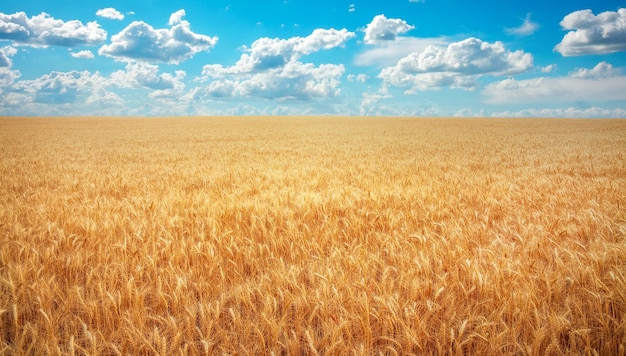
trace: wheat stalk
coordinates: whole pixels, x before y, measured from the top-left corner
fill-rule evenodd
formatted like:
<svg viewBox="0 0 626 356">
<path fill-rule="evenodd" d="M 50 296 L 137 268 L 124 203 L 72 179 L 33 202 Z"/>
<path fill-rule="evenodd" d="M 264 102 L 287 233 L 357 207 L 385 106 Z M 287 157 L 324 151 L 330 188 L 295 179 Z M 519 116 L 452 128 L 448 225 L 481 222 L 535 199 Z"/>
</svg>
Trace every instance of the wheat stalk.
<svg viewBox="0 0 626 356">
<path fill-rule="evenodd" d="M 623 152 L 626 124 L 621 120 L 543 120 L 368 118 L 189 118 L 183 119 L 51 118 L 43 119 L 0 119 L 0 354 L 6 354 L 322 354 L 624 354 L 626 331 L 626 239 L 626 169 Z"/>
</svg>

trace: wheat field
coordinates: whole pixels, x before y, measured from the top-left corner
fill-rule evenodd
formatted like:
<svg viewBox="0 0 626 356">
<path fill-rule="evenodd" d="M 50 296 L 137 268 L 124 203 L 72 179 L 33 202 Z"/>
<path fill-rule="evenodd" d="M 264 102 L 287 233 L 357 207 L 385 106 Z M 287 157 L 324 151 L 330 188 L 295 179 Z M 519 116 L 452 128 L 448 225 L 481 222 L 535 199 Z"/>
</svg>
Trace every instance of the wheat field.
<svg viewBox="0 0 626 356">
<path fill-rule="evenodd" d="M 205 118 L 0 118 L 0 355 L 42 354 L 57 355 L 375 355 L 442 354 L 587 355 L 624 355 L 626 346 L 626 120 L 385 118 L 313 117 L 209 117 Z"/>
</svg>

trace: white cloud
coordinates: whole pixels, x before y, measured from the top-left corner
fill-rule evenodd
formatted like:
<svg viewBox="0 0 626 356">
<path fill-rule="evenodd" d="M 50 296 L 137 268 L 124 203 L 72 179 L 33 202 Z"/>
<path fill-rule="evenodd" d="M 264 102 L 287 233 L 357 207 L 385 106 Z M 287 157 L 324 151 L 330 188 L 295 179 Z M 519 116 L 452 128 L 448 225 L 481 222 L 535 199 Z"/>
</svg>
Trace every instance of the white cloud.
<svg viewBox="0 0 626 356">
<path fill-rule="evenodd" d="M 124 15 L 116 9 L 109 7 L 110 8 L 105 8 L 97 10 L 96 15 L 102 17 L 115 20 L 122 20 L 124 19 Z"/>
<path fill-rule="evenodd" d="M 25 113 L 24 109 L 26 104 L 29 102 L 29 98 L 25 95 L 20 93 L 10 92 L 1 94 L 3 95 L 0 98 L 0 108 L 1 106 L 8 115 L 10 113 L 6 109 L 12 108 L 17 115 L 22 115 Z M 2 70 L 0 68 L 0 75 L 2 74 Z"/>
<path fill-rule="evenodd" d="M 31 80 L 18 80 L 21 72 L 0 66 L 0 111 L 10 115 L 37 115 L 44 113 L 51 115 L 104 114 L 109 115 L 160 114 L 182 110 L 180 105 L 185 92 L 185 71 L 160 72 L 159 66 L 143 62 L 130 61 L 125 69 L 116 71 L 105 77 L 98 72 L 80 71 L 59 72 L 54 71 Z"/>
<path fill-rule="evenodd" d="M 414 53 L 398 61 L 398 66 L 407 73 L 432 72 L 451 72 L 463 74 L 474 74 L 493 73 L 497 75 L 505 75 L 521 73 L 529 69 L 532 65 L 533 59 L 531 55 L 520 50 L 513 52 L 507 50 L 502 42 L 488 43 L 476 38 L 469 38 L 462 41 L 451 43 L 445 48 L 432 46 L 420 53 Z"/>
<path fill-rule="evenodd" d="M 565 108 L 540 108 L 524 109 L 517 111 L 512 111 L 492 112 L 491 117 L 523 117 L 521 118 L 532 117 L 559 118 L 622 118 L 626 117 L 626 110 L 620 108 L 612 109 L 598 107 L 580 108 L 569 107 Z"/>
<path fill-rule="evenodd" d="M 351 82 L 355 82 L 353 81 L 364 83 L 367 81 L 368 77 L 369 76 L 365 74 L 361 74 L 355 75 L 351 74 L 347 76 L 347 80 Z"/>
<path fill-rule="evenodd" d="M 249 47 L 243 46 L 244 53 L 233 67 L 225 67 L 220 64 L 213 64 L 205 65 L 203 69 L 203 75 L 212 78 L 220 77 L 227 75 L 261 72 L 285 66 L 290 62 L 295 61 L 304 56 L 325 49 L 329 49 L 343 45 L 348 40 L 354 36 L 354 32 L 350 32 L 345 29 L 340 30 L 332 29 L 316 29 L 308 37 L 293 37 L 288 39 L 270 38 L 265 37 L 257 40 Z"/>
<path fill-rule="evenodd" d="M 177 93 L 181 93 L 184 89 L 184 84 L 182 81 L 187 74 L 183 71 L 177 71 L 173 74 L 167 73 L 159 73 L 159 66 L 147 63 L 130 61 L 126 66 L 125 70 L 116 71 L 111 74 L 109 84 L 125 88 L 131 88 L 142 87 L 156 91 L 150 94 L 154 96 L 171 96 Z"/>
<path fill-rule="evenodd" d="M 344 65 L 326 64 L 316 66 L 310 63 L 301 63 L 296 61 L 292 61 L 276 72 L 272 71 L 255 75 L 250 78 L 239 83 L 239 94 L 246 96 L 253 96 L 266 98 L 301 99 L 309 99 L 315 97 L 322 97 L 335 96 L 339 94 L 339 79 L 343 74 L 345 70 Z"/>
<path fill-rule="evenodd" d="M 626 100 L 626 77 L 618 74 L 617 70 L 607 63 L 602 62 L 592 69 L 580 69 L 566 77 L 544 77 L 522 80 L 517 80 L 510 78 L 487 85 L 482 93 L 486 103 L 493 104 L 564 103 L 576 102 L 580 105 L 590 106 L 590 103 Z"/>
<path fill-rule="evenodd" d="M 309 36 L 303 37 L 294 37 L 287 39 L 271 38 L 260 38 L 253 43 L 250 48 L 243 49 L 250 54 L 244 54 L 238 62 L 236 66 L 240 72 L 243 72 L 268 69 L 282 66 L 293 60 L 296 60 L 303 56 L 325 49 L 329 49 L 343 45 L 348 40 L 354 37 L 354 33 L 344 29 L 340 30 L 332 29 L 315 29 Z"/>
<path fill-rule="evenodd" d="M 533 62 L 533 56 L 520 50 L 512 52 L 506 49 L 501 42 L 488 43 L 476 38 L 469 38 L 462 41 L 450 43 L 446 48 L 434 46 L 429 46 L 421 52 L 414 52 L 399 60 L 396 65 L 384 68 L 378 76 L 387 84 L 403 87 L 410 87 L 407 93 L 413 93 L 417 91 L 448 87 L 452 88 L 473 89 L 477 86 L 476 80 L 483 75 L 510 75 L 524 72 L 532 68 Z"/>
<path fill-rule="evenodd" d="M 35 79 L 19 81 L 16 80 L 19 75 L 18 71 L 9 71 L 4 68 L 0 68 L 0 94 L 0 106 L 6 106 L 12 103 L 21 102 L 23 106 L 31 103 L 35 105 L 59 104 L 64 105 L 72 105 L 76 110 L 83 109 L 90 105 L 122 104 L 124 100 L 113 89 L 134 89 L 133 97 L 141 94 L 137 89 L 144 89 L 148 97 L 157 99 L 178 98 L 184 94 L 185 85 L 183 81 L 186 75 L 185 71 L 179 70 L 172 73 L 159 73 L 158 66 L 141 62 L 129 62 L 124 70 L 115 71 L 108 77 L 102 76 L 99 72 L 79 71 L 60 72 L 54 71 Z M 8 93 L 13 93 L 9 102 Z"/>
<path fill-rule="evenodd" d="M 15 89 L 15 82 L 20 76 L 20 72 L 16 70 L 12 70 L 8 67 L 0 66 L 0 110 L 6 115 L 14 114 L 10 111 L 14 111 L 18 115 L 24 114 L 25 105 L 29 97 L 29 96 Z"/>
<path fill-rule="evenodd" d="M 555 70 L 556 70 L 557 66 L 556 64 L 551 64 L 540 68 L 540 71 L 543 73 L 549 73 Z"/>
<path fill-rule="evenodd" d="M 415 117 L 419 116 L 426 117 L 450 116 L 450 113 L 443 111 L 440 107 L 431 105 L 430 103 L 412 102 L 400 102 L 387 97 L 385 101 L 380 101 L 368 106 L 361 107 L 358 115 L 365 116 L 394 116 Z"/>
<path fill-rule="evenodd" d="M 364 116 L 373 114 L 377 109 L 375 104 L 382 100 L 387 99 L 392 97 L 391 95 L 383 93 L 363 93 L 360 108 L 359 114 Z"/>
<path fill-rule="evenodd" d="M 372 21 L 367 25 L 364 31 L 365 33 L 364 42 L 370 44 L 376 44 L 382 42 L 395 40 L 396 36 L 407 32 L 413 29 L 415 26 L 410 25 L 405 21 L 401 19 L 389 19 L 385 17 L 386 16 L 382 14 L 374 17 Z"/>
<path fill-rule="evenodd" d="M 581 68 L 570 74 L 571 78 L 586 79 L 600 79 L 614 77 L 619 75 L 620 71 L 615 68 L 610 64 L 603 61 L 599 63 L 592 69 Z"/>
<path fill-rule="evenodd" d="M 182 21 L 182 19 L 186 14 L 186 13 L 184 9 L 181 9 L 171 14 L 169 20 L 168 24 L 171 26 L 178 24 Z"/>
<path fill-rule="evenodd" d="M 17 52 L 17 51 L 14 47 L 10 46 L 6 46 L 4 47 L 0 47 L 0 68 L 5 67 L 11 67 L 12 65 L 12 61 L 10 57 L 13 57 Z"/>
<path fill-rule="evenodd" d="M 203 76 L 202 80 L 211 82 L 201 90 L 194 90 L 192 94 L 196 97 L 225 98 L 236 96 L 258 97 L 268 99 L 299 99 L 304 100 L 316 97 L 338 96 L 339 79 L 346 69 L 343 65 L 327 64 L 316 66 L 310 63 L 303 63 L 298 60 L 302 57 L 321 50 L 325 50 L 341 46 L 348 40 L 354 37 L 354 33 L 346 30 L 326 29 L 316 29 L 309 35 L 305 37 L 294 37 L 286 39 L 273 38 L 261 38 L 257 40 L 249 47 L 243 47 L 245 52 L 233 66 L 225 67 L 220 64 L 213 64 L 205 65 L 202 72 Z"/>
<path fill-rule="evenodd" d="M 507 33 L 520 36 L 527 36 L 532 34 L 536 32 L 539 28 L 539 24 L 531 20 L 531 15 L 529 12 L 525 18 L 523 22 L 519 27 L 513 28 L 507 28 L 506 31 Z"/>
<path fill-rule="evenodd" d="M 5 93 L 5 96 L 7 91 L 12 91 L 15 81 L 20 77 L 21 73 L 17 70 L 11 70 L 10 67 L 4 67 L 0 66 L 0 93 Z M 1 102 L 1 97 L 0 100 Z"/>
<path fill-rule="evenodd" d="M 59 104 L 79 102 L 91 93 L 92 90 L 105 86 L 106 79 L 98 73 L 93 74 L 88 71 L 81 71 L 59 72 L 54 71 L 33 80 L 26 80 L 14 83 L 12 89 L 16 92 L 28 94 L 31 102 L 49 104 Z"/>
<path fill-rule="evenodd" d="M 626 8 L 620 8 L 617 12 L 609 11 L 594 15 L 591 10 L 582 10 L 573 12 L 564 17 L 560 24 L 565 30 L 571 30 L 563 38 L 560 43 L 555 46 L 555 50 L 559 52 L 564 56 L 573 56 L 593 54 L 602 54 L 626 51 Z"/>
<path fill-rule="evenodd" d="M 355 12 L 356 10 L 355 4 L 350 4 L 348 10 L 350 12 Z"/>
<path fill-rule="evenodd" d="M 472 108 L 463 108 L 458 110 L 451 116 L 458 117 L 483 117 L 487 116 L 485 113 L 484 109 L 480 109 L 479 111 L 476 111 Z"/>
<path fill-rule="evenodd" d="M 101 28 L 97 22 L 90 22 L 85 25 L 78 20 L 64 21 L 55 19 L 49 15 L 45 13 L 28 18 L 24 11 L 8 15 L 0 12 L 0 40 L 10 40 L 17 44 L 36 46 L 40 47 L 53 46 L 61 46 L 72 47 L 80 45 L 93 45 L 101 43 L 106 39 L 107 32 Z"/>
<path fill-rule="evenodd" d="M 87 50 L 81 50 L 83 51 L 75 52 L 70 52 L 71 56 L 75 58 L 90 59 L 94 58 L 94 54 L 91 51 Z"/>
<path fill-rule="evenodd" d="M 99 54 L 115 58 L 122 61 L 134 60 L 163 62 L 176 64 L 190 58 L 198 52 L 209 50 L 217 43 L 219 37 L 212 37 L 191 32 L 189 22 L 176 18 L 176 23 L 169 29 L 156 29 L 142 21 L 134 21 L 119 33 L 112 36 L 112 44 L 104 45 L 98 50 Z"/>
<path fill-rule="evenodd" d="M 395 41 L 389 41 L 382 43 L 378 43 L 378 46 L 373 46 L 356 55 L 355 60 L 355 64 L 365 66 L 375 66 L 382 67 L 394 65 L 397 61 L 413 52 L 421 52 L 430 46 L 447 46 L 449 40 L 443 38 L 424 38 L 402 37 L 396 37 Z"/>
<path fill-rule="evenodd" d="M 284 66 L 270 69 L 260 72 L 251 72 L 213 81 L 205 87 L 203 92 L 195 92 L 199 95 L 203 94 L 212 98 L 226 98 L 234 96 L 257 97 L 267 99 L 293 99 L 306 100 L 317 97 L 324 97 L 335 96 L 339 94 L 339 79 L 345 71 L 344 65 L 326 64 L 316 66 L 310 63 L 302 63 L 298 61 L 290 61 Z"/>
<path fill-rule="evenodd" d="M 2 81 L 2 68 L 0 68 L 0 93 L 4 88 L 5 92 L 0 97 L 0 106 L 6 112 L 12 115 L 56 115 L 73 115 L 96 114 L 117 115 L 120 111 L 112 111 L 112 105 L 120 106 L 125 101 L 116 94 L 106 89 L 110 84 L 109 79 L 102 76 L 97 72 L 92 74 L 88 71 L 52 72 L 35 79 L 29 80 L 17 81 L 17 76 L 13 76 L 10 81 Z"/>
<path fill-rule="evenodd" d="M 6 67 L 10 67 L 12 64 L 12 63 L 11 59 L 0 50 L 0 68 Z"/>
<path fill-rule="evenodd" d="M 235 94 L 236 90 L 240 83 L 234 80 L 222 80 L 220 81 L 215 81 L 210 83 L 205 89 L 203 93 L 211 97 L 216 98 L 227 98 L 232 96 Z"/>
<path fill-rule="evenodd" d="M 107 90 L 104 88 L 95 88 L 91 93 L 85 100 L 85 104 L 90 105 L 105 106 L 114 105 L 119 106 L 124 104 L 124 100 L 117 94 Z"/>
</svg>

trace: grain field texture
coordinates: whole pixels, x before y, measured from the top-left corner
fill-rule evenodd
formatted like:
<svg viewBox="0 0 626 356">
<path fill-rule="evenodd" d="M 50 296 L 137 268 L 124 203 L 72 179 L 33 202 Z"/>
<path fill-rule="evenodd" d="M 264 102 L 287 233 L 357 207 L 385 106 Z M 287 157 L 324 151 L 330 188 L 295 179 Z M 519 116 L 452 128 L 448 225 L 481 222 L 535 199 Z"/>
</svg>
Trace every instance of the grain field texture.
<svg viewBox="0 0 626 356">
<path fill-rule="evenodd" d="M 0 118 L 0 354 L 99 355 L 317 355 L 467 355 L 471 354 L 556 355 L 625 355 L 626 340 L 626 120 L 361 118 L 323 117 L 216 117 L 212 118 Z"/>
</svg>

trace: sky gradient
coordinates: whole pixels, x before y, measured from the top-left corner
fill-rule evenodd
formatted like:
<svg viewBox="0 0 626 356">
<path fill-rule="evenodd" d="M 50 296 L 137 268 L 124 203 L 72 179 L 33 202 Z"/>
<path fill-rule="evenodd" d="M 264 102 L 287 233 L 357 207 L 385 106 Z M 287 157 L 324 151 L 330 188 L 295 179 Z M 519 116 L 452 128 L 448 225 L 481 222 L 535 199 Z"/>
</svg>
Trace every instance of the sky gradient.
<svg viewBox="0 0 626 356">
<path fill-rule="evenodd" d="M 626 7 L 616 1 L 523 2 L 427 0 L 394 0 L 385 2 L 272 0 L 263 2 L 241 1 L 117 1 L 31 0 L 0 3 L 0 115 L 147 115 L 168 116 L 191 115 L 351 115 L 549 117 L 626 117 Z"/>
</svg>

